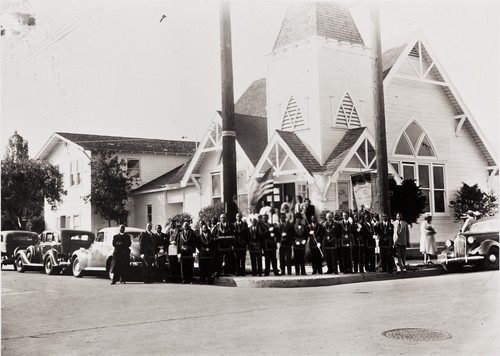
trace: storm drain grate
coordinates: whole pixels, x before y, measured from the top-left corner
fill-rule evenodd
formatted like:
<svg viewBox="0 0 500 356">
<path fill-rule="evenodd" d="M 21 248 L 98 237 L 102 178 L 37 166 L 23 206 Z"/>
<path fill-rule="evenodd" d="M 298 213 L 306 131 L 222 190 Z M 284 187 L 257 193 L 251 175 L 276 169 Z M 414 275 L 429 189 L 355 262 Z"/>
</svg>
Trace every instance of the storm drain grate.
<svg viewBox="0 0 500 356">
<path fill-rule="evenodd" d="M 386 337 L 396 339 L 408 341 L 439 341 L 449 339 L 453 336 L 447 333 L 442 331 L 422 328 L 402 328 L 400 329 L 396 329 L 384 331 L 382 335 Z"/>
</svg>

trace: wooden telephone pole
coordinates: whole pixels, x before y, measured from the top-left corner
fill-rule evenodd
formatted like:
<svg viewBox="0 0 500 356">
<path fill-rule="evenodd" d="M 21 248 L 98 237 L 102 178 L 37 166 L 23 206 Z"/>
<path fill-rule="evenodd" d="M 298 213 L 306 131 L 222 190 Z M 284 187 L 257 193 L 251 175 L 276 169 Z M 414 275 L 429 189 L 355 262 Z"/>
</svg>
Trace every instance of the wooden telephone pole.
<svg viewBox="0 0 500 356">
<path fill-rule="evenodd" d="M 220 3 L 220 32 L 221 66 L 222 108 L 222 135 L 223 189 L 223 200 L 228 221 L 233 222 L 238 209 L 235 201 L 237 196 L 236 157 L 235 139 L 236 137 L 234 119 L 234 103 L 233 82 L 232 59 L 231 29 L 230 12 L 230 5 L 228 0 Z"/>
<path fill-rule="evenodd" d="M 375 136 L 377 164 L 377 187 L 379 203 L 379 213 L 384 213 L 390 216 L 389 178 L 388 173 L 388 165 L 386 135 L 385 114 L 384 91 L 383 84 L 382 61 L 380 30 L 380 20 L 378 2 L 371 2 L 371 22 L 373 69 L 373 93 L 374 115 Z"/>
</svg>

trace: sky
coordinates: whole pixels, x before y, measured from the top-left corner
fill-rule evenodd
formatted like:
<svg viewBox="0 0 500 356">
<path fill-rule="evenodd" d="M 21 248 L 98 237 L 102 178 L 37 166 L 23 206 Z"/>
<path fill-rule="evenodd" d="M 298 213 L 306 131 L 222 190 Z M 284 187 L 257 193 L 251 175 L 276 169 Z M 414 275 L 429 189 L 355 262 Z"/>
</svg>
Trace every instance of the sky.
<svg viewBox="0 0 500 356">
<path fill-rule="evenodd" d="M 1 152 L 2 158 L 8 139 L 15 130 L 29 142 L 30 154 L 33 158 L 55 131 L 168 139 L 201 140 L 215 112 L 221 108 L 219 26 L 219 1 L 102 0 L 10 0 L 0 4 L 0 22 L 7 34 L 1 37 L 1 108 Z M 380 2 L 382 44 L 409 32 L 421 30 L 441 64 L 488 140 L 498 150 L 499 125 L 500 1 L 405 1 L 389 2 Z M 289 3 L 285 1 L 235 1 L 231 2 L 234 91 L 236 101 L 252 81 L 265 77 L 267 56 L 271 52 Z M 370 44 L 368 2 L 347 2 L 366 45 Z M 18 26 L 12 20 L 13 12 L 28 12 L 36 20 L 33 26 Z"/>
</svg>

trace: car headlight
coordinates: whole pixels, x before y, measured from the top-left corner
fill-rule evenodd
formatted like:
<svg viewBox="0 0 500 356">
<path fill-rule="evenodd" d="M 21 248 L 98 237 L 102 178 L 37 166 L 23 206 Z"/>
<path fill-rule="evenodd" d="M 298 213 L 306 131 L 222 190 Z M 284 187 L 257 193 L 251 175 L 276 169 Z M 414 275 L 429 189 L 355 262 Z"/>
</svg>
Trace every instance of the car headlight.
<svg viewBox="0 0 500 356">
<path fill-rule="evenodd" d="M 449 248 L 450 247 L 453 245 L 453 241 L 449 239 L 447 241 L 446 239 L 445 246 Z"/>
<path fill-rule="evenodd" d="M 470 235 L 467 239 L 468 244 L 473 244 L 475 242 L 475 238 L 471 236 Z"/>
</svg>

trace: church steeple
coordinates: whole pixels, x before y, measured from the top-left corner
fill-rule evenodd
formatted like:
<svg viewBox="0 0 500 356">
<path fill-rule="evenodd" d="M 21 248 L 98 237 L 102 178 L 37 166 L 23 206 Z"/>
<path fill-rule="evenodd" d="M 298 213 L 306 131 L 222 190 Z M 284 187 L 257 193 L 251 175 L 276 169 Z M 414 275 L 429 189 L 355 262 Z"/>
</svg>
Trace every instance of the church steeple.
<svg viewBox="0 0 500 356">
<path fill-rule="evenodd" d="M 349 10 L 344 4 L 331 1 L 329 2 L 298 2 L 294 3 L 290 6 L 282 23 L 280 32 L 274 46 L 274 50 L 278 49 L 305 39 L 318 36 L 327 39 L 333 39 L 339 42 L 347 42 L 351 44 L 355 44 L 364 45 L 363 40 L 350 14 Z"/>
<path fill-rule="evenodd" d="M 6 151 L 6 159 L 10 159 L 14 161 L 20 161 L 28 159 L 28 144 L 26 140 L 25 142 L 22 136 L 21 136 L 15 131 L 13 135 L 9 139 L 8 145 Z"/>
</svg>

